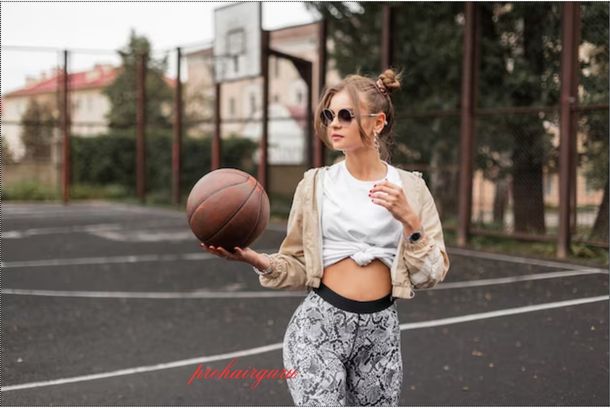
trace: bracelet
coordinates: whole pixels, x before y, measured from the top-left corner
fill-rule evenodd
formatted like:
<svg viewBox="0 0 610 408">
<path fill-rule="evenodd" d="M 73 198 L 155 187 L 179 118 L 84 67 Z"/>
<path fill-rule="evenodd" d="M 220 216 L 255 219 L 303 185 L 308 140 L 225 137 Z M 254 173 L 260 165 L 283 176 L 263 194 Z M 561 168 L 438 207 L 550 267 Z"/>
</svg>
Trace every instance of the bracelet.
<svg viewBox="0 0 610 408">
<path fill-rule="evenodd" d="M 268 268 L 262 271 L 257 268 L 254 265 L 253 268 L 254 270 L 257 274 L 262 275 L 268 275 L 272 270 L 272 265 L 270 261 L 270 264 Z M 262 254 L 265 256 L 271 261 L 270 256 L 267 254 Z"/>
</svg>

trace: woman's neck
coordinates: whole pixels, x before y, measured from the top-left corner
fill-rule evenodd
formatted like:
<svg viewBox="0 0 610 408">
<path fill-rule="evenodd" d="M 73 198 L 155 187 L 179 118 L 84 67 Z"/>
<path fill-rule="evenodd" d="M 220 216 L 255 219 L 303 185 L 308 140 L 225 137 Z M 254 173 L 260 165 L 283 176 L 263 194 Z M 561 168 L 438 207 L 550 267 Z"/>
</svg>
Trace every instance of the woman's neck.
<svg viewBox="0 0 610 408">
<path fill-rule="evenodd" d="M 352 176 L 363 181 L 372 181 L 381 179 L 385 177 L 388 170 L 385 162 L 378 157 L 364 156 L 351 156 L 346 156 L 345 163 L 347 169 Z"/>
</svg>

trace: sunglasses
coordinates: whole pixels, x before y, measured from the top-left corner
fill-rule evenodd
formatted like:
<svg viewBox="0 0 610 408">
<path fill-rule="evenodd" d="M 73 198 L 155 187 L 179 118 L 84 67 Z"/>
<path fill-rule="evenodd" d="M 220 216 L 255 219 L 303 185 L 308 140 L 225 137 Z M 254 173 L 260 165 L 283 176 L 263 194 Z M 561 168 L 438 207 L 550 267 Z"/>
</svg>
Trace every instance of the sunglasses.
<svg viewBox="0 0 610 408">
<path fill-rule="evenodd" d="M 352 111 L 346 108 L 341 108 L 337 114 L 339 123 L 346 126 L 350 124 L 355 115 Z M 335 117 L 335 113 L 331 110 L 326 108 L 321 111 L 320 116 L 321 122 L 323 126 L 327 127 L 331 124 Z M 377 116 L 379 114 L 366 114 L 365 116 L 369 117 L 373 116 Z"/>
</svg>

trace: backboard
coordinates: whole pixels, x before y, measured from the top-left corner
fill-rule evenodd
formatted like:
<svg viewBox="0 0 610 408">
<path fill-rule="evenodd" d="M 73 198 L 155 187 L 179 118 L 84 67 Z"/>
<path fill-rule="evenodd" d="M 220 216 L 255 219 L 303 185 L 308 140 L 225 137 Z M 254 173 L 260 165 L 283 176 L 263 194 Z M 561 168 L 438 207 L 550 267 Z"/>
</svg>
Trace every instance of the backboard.
<svg viewBox="0 0 610 408">
<path fill-rule="evenodd" d="M 261 55 L 262 19 L 261 2 L 242 2 L 215 9 L 214 28 L 215 33 L 213 50 L 214 64 L 214 79 L 217 83 L 259 76 L 261 75 Z"/>
</svg>

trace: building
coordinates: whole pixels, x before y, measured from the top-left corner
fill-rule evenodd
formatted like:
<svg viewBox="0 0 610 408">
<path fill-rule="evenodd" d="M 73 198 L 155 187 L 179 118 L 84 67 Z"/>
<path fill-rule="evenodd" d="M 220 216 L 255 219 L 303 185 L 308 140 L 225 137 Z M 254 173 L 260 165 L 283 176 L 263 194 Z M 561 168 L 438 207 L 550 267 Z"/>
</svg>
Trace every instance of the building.
<svg viewBox="0 0 610 408">
<path fill-rule="evenodd" d="M 69 74 L 69 81 L 71 108 L 72 134 L 83 136 L 99 134 L 107 130 L 105 114 L 110 110 L 109 99 L 101 92 L 104 88 L 113 82 L 117 75 L 119 69 L 110 65 L 98 64 L 93 69 Z M 9 146 L 15 160 L 19 161 L 25 153 L 24 145 L 21 140 L 21 132 L 20 121 L 31 99 L 35 99 L 40 103 L 46 104 L 50 107 L 55 118 L 59 118 L 58 103 L 62 78 L 61 70 L 55 69 L 48 73 L 42 73 L 39 78 L 28 77 L 24 87 L 3 95 L 2 100 L 3 109 L 2 114 L 2 134 Z M 55 136 L 60 137 L 58 128 Z"/>
<path fill-rule="evenodd" d="M 108 129 L 108 123 L 106 117 L 111 107 L 109 98 L 102 91 L 113 82 L 119 74 L 120 68 L 107 64 L 96 64 L 91 70 L 69 73 L 70 117 L 72 135 L 86 137 L 105 133 Z M 49 106 L 55 119 L 60 119 L 60 90 L 62 82 L 62 73 L 60 69 L 55 69 L 47 73 L 43 72 L 39 78 L 28 77 L 24 87 L 5 94 L 2 98 L 2 136 L 7 142 L 15 160 L 19 161 L 25 154 L 25 149 L 21 139 L 21 130 L 20 121 L 31 99 L 36 99 L 38 102 Z M 175 79 L 165 78 L 166 82 L 171 88 L 175 87 Z M 162 106 L 164 114 L 170 115 L 172 106 Z M 56 128 L 55 137 L 57 143 L 60 138 L 60 129 Z"/>
<path fill-rule="evenodd" d="M 271 165 L 290 164 L 305 164 L 305 143 L 307 95 L 307 86 L 292 63 L 288 60 L 271 56 L 269 60 L 269 91 L 268 160 Z M 223 138 L 235 135 L 246 137 L 258 142 L 262 134 L 262 115 L 263 77 L 223 83 L 221 87 L 221 134 Z M 188 78 L 185 85 L 188 105 L 187 111 L 201 119 L 200 126 L 190 128 L 191 134 L 202 133 L 212 134 L 214 130 L 213 120 L 214 112 L 213 50 L 211 46 L 185 54 Z M 313 84 L 312 101 L 315 109 L 319 96 L 318 81 L 319 64 L 318 57 L 318 22 L 270 31 L 270 48 L 311 61 L 313 70 Z M 333 66 L 332 60 L 329 60 L 325 83 L 339 82 L 340 78 Z M 258 151 L 253 160 L 258 163 Z M 328 46 L 332 49 L 332 41 L 328 40 Z"/>
</svg>

